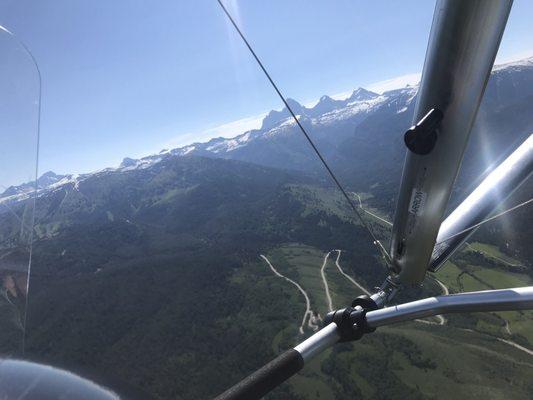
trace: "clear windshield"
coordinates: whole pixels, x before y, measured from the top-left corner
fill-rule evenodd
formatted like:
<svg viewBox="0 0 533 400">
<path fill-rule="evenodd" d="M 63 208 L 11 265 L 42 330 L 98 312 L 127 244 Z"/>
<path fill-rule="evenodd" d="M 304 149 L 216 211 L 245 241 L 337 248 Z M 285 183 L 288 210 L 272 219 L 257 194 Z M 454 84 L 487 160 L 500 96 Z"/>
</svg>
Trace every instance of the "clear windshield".
<svg viewBox="0 0 533 400">
<path fill-rule="evenodd" d="M 2 354 L 19 355 L 23 352 L 23 343 L 26 320 L 26 307 L 33 235 L 33 224 L 38 137 L 40 81 L 36 66 L 30 54 L 12 34 L 0 27 L 0 104 L 0 219 L 0 266 L 1 286 L 0 309 L 0 347 Z"/>
</svg>

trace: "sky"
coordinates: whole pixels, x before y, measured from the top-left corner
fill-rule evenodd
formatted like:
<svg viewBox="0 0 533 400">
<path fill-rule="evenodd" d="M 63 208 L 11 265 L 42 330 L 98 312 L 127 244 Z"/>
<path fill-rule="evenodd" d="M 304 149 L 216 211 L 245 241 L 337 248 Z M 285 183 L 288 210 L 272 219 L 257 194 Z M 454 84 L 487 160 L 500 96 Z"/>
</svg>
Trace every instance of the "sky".
<svg viewBox="0 0 533 400">
<path fill-rule="evenodd" d="M 136 158 L 170 148 L 219 136 L 231 137 L 257 126 L 268 110 L 281 108 L 281 103 L 229 23 L 215 0 L 101 1 L 62 0 L 3 0 L 0 4 L 0 25 L 10 30 L 30 49 L 39 66 L 42 82 L 39 172 L 52 170 L 58 173 L 82 173 L 118 165 L 124 157 Z M 435 2 L 424 0 L 382 1 L 338 0 L 334 1 L 306 0 L 235 1 L 225 0 L 229 8 L 285 96 L 293 98 L 304 104 L 311 104 L 324 94 L 340 97 L 360 86 L 379 91 L 416 80 L 422 68 Z M 533 54 L 533 1 L 515 0 L 498 58 L 502 61 Z M 31 155 L 32 138 L 6 143 L 2 151 L 17 154 L 24 148 Z M 19 157 L 20 171 L 31 171 L 32 157 Z M 23 179 L 13 171 L 10 179 Z M 0 185 L 9 181 L 1 174 Z M 22 75 L 15 78 L 24 82 Z"/>
</svg>

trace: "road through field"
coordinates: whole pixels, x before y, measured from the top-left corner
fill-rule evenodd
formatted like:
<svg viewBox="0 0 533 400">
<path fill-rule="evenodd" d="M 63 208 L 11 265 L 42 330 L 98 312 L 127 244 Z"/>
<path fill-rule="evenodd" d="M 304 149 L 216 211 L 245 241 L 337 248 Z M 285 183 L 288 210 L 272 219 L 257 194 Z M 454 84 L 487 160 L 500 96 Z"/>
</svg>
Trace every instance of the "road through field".
<svg viewBox="0 0 533 400">
<path fill-rule="evenodd" d="M 325 274 L 325 269 L 327 262 L 327 260 L 331 252 L 327 252 L 324 258 L 324 259 L 320 272 L 321 272 L 321 276 L 323 281 L 323 284 L 325 289 L 325 293 L 328 305 L 328 312 L 329 312 L 333 311 L 333 307 L 332 300 L 329 290 L 329 288 Z"/>
<path fill-rule="evenodd" d="M 337 257 L 335 263 L 340 273 L 345 277 L 354 285 L 362 291 L 367 295 L 371 296 L 371 293 L 359 283 L 356 281 L 350 276 L 346 274 L 340 266 L 339 263 L 340 256 L 341 254 L 341 250 L 336 249 L 338 250 L 333 250 L 338 252 Z"/>
<path fill-rule="evenodd" d="M 305 299 L 306 303 L 306 310 L 303 317 L 299 330 L 302 335 L 304 332 L 304 328 L 307 317 L 309 316 L 308 325 L 312 330 L 316 331 L 318 328 L 314 321 L 314 314 L 312 310 L 311 311 L 310 299 L 307 293 L 298 283 L 291 279 L 283 275 L 277 271 L 271 263 L 266 256 L 261 254 L 260 256 L 268 265 L 275 275 L 286 280 L 292 284 L 297 287 L 297 289 L 301 292 Z"/>
<path fill-rule="evenodd" d="M 356 196 L 357 196 L 359 202 L 359 206 L 364 212 L 381 221 L 385 223 L 386 225 L 391 226 L 392 226 L 392 223 L 373 213 L 363 208 L 361 199 L 360 195 L 354 192 L 350 192 L 353 194 Z"/>
</svg>

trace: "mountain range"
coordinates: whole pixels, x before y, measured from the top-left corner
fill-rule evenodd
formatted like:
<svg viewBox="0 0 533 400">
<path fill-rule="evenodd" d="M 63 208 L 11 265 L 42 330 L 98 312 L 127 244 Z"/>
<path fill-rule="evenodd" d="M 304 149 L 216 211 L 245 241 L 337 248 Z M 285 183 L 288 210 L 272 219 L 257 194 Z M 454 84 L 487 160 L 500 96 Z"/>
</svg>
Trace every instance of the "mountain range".
<svg viewBox="0 0 533 400">
<path fill-rule="evenodd" d="M 416 98 L 417 87 L 407 87 L 378 94 L 359 87 L 345 100 L 336 100 L 324 95 L 313 108 L 307 108 L 288 98 L 288 103 L 325 157 L 345 179 L 347 184 L 361 186 L 365 189 L 374 184 L 391 185 L 396 189 L 399 182 L 400 167 L 405 151 L 402 141 L 404 131 L 410 126 Z M 532 105 L 533 87 L 533 58 L 494 67 L 465 156 L 463 172 L 470 178 L 483 172 L 497 160 L 503 157 L 533 131 L 533 122 L 529 117 Z M 125 158 L 118 168 L 108 168 L 93 174 L 145 168 L 170 157 L 181 156 L 198 156 L 238 160 L 275 168 L 311 172 L 320 172 L 322 167 L 285 108 L 280 111 L 273 110 L 264 119 L 260 129 L 251 130 L 230 139 L 216 138 L 204 143 L 196 143 L 138 159 Z M 56 188 L 61 185 L 85 179 L 94 174 L 72 175 L 57 175 L 50 171 L 39 177 L 38 189 Z M 31 191 L 32 183 L 8 188 L 0 198 L 6 198 Z M 486 157 L 477 157 L 481 148 Z"/>
</svg>

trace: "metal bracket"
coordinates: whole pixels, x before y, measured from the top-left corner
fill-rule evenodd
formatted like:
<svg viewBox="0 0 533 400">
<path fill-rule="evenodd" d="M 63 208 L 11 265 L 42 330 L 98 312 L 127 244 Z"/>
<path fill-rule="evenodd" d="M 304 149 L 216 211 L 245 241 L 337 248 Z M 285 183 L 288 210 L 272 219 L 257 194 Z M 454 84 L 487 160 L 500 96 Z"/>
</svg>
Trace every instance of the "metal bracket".
<svg viewBox="0 0 533 400">
<path fill-rule="evenodd" d="M 414 153 L 420 155 L 428 155 L 434 148 L 438 138 L 437 128 L 444 116 L 441 110 L 436 108 L 432 108 L 418 123 L 407 131 L 404 136 L 404 141 L 408 149 Z"/>
<path fill-rule="evenodd" d="M 355 341 L 360 339 L 365 333 L 370 333 L 375 331 L 375 328 L 371 328 L 367 323 L 366 318 L 367 311 L 377 310 L 379 308 L 375 301 L 368 296 L 364 295 L 355 299 L 352 304 L 352 307 L 349 307 L 333 311 L 327 314 L 324 320 L 324 326 L 326 326 L 333 322 L 337 325 L 340 338 L 339 342 Z"/>
</svg>

